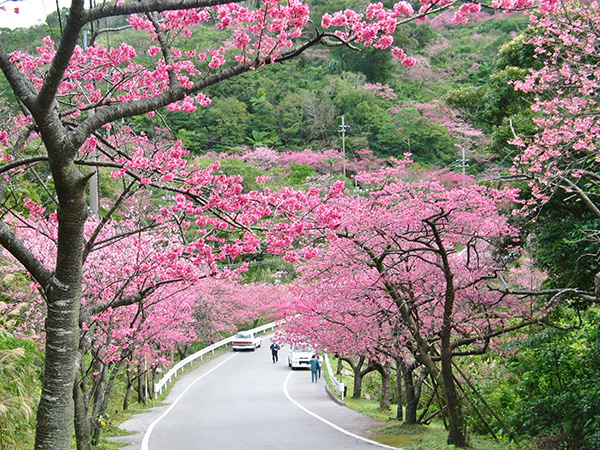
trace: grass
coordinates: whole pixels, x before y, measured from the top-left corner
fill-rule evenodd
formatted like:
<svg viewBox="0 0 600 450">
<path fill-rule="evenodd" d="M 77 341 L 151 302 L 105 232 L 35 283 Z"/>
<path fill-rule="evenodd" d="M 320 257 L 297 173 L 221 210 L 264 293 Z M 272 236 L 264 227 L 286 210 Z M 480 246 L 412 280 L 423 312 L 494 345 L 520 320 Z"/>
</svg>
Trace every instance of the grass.
<svg viewBox="0 0 600 450">
<path fill-rule="evenodd" d="M 447 450 L 457 448 L 452 445 L 446 445 L 448 433 L 441 422 L 434 422 L 430 425 L 409 425 L 395 420 L 395 409 L 384 411 L 380 410 L 378 401 L 372 400 L 345 398 L 346 406 L 360 413 L 374 418 L 387 424 L 370 437 L 375 441 L 392 446 L 402 447 L 407 450 Z M 517 450 L 519 447 L 512 443 L 497 441 L 483 436 L 469 435 L 470 449 L 475 450 Z"/>
</svg>

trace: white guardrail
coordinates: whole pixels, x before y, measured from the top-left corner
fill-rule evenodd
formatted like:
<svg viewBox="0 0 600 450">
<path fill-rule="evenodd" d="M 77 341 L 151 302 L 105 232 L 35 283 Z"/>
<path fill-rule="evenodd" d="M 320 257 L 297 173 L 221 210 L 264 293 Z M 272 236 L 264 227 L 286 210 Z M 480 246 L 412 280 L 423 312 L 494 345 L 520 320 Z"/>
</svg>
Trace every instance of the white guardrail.
<svg viewBox="0 0 600 450">
<path fill-rule="evenodd" d="M 334 387 L 339 395 L 342 401 L 344 400 L 345 391 L 345 387 L 344 383 L 338 380 L 333 371 L 327 354 L 325 354 L 324 357 L 325 363 L 328 373 L 329 378 Z"/>
<path fill-rule="evenodd" d="M 232 342 L 235 336 L 234 335 L 217 342 L 187 357 L 176 364 L 169 370 L 159 382 L 154 384 L 154 396 L 157 398 L 170 380 L 181 370 L 187 365 L 191 363 L 198 358 L 202 358 L 206 354 L 210 352 L 214 353 L 215 350 Z M 267 330 L 271 330 L 278 326 L 279 322 L 273 322 L 247 331 L 256 332 L 264 332 Z"/>
</svg>

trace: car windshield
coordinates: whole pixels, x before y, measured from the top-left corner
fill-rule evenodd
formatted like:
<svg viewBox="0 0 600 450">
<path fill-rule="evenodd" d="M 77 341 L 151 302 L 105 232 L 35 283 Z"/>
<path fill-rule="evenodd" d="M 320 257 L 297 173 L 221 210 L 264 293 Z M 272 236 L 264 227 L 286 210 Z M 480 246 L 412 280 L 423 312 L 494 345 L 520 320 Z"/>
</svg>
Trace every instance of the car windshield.
<svg viewBox="0 0 600 450">
<path fill-rule="evenodd" d="M 236 337 L 239 338 L 249 338 L 252 336 L 248 333 L 238 333 Z"/>
<path fill-rule="evenodd" d="M 295 346 L 293 349 L 294 352 L 302 352 L 307 353 L 312 352 L 312 349 L 309 347 L 299 346 Z"/>
</svg>

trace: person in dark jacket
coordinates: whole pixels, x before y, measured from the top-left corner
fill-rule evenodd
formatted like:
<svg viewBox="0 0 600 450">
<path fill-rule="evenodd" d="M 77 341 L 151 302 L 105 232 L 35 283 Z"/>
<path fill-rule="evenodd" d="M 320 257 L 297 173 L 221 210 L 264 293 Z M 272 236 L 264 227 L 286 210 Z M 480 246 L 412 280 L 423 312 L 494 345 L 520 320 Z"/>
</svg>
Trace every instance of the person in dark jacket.
<svg viewBox="0 0 600 450">
<path fill-rule="evenodd" d="M 280 350 L 280 346 L 277 343 L 273 342 L 270 347 L 271 350 L 273 363 L 276 363 L 278 360 L 278 351 Z"/>
<path fill-rule="evenodd" d="M 318 378 L 318 375 L 320 367 L 320 362 L 316 354 L 314 354 L 311 359 L 310 361 L 311 373 L 311 382 L 317 382 Z"/>
</svg>

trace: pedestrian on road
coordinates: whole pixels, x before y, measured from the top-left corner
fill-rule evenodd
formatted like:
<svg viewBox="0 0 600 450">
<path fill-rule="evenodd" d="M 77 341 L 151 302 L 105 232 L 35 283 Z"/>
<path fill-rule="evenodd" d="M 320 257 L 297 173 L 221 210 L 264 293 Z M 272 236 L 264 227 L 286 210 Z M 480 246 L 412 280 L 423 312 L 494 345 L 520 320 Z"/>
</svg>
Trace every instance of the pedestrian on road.
<svg viewBox="0 0 600 450">
<path fill-rule="evenodd" d="M 280 350 L 280 346 L 277 343 L 273 342 L 270 347 L 271 350 L 273 363 L 276 363 L 278 360 L 278 351 Z"/>
<path fill-rule="evenodd" d="M 319 364 L 318 373 L 318 377 L 320 380 L 321 376 L 323 363 L 323 358 L 320 356 L 318 356 Z"/>
<path fill-rule="evenodd" d="M 316 383 L 318 379 L 318 374 L 320 367 L 320 362 L 316 354 L 313 354 L 311 361 L 310 359 L 311 375 L 311 382 L 315 382 Z"/>
</svg>

